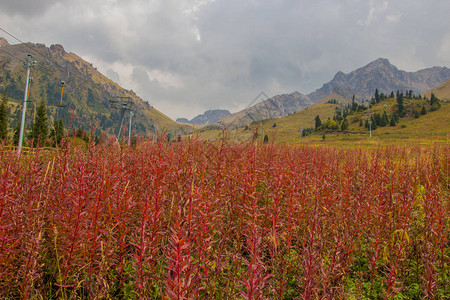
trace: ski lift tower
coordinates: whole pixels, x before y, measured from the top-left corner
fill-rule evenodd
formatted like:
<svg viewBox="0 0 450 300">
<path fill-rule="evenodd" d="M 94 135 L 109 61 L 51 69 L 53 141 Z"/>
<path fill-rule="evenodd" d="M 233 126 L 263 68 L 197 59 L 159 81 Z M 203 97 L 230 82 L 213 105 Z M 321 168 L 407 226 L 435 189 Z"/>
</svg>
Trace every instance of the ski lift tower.
<svg viewBox="0 0 450 300">
<path fill-rule="evenodd" d="M 133 102 L 131 98 L 132 97 L 114 97 L 115 98 L 114 100 L 110 100 L 110 106 L 113 108 L 120 109 L 119 120 L 120 118 L 120 125 L 117 137 L 119 141 L 120 140 L 124 119 L 126 111 L 129 111 L 129 137 L 128 144 L 132 143 L 131 142 L 131 132 L 132 118 L 133 114 L 132 107 Z"/>
</svg>

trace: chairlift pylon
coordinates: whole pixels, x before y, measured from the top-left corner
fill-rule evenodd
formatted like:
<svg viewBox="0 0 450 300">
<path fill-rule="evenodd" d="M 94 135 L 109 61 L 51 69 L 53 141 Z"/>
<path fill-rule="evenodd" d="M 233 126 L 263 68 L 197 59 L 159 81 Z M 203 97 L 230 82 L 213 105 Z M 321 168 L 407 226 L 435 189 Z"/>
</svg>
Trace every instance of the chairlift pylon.
<svg viewBox="0 0 450 300">
<path fill-rule="evenodd" d="M 63 107 L 67 107 L 67 105 L 63 105 L 62 103 L 63 97 L 64 88 L 70 76 L 69 70 L 67 73 L 67 78 L 65 80 L 61 79 L 59 83 L 59 84 L 61 87 L 61 92 L 60 103 L 58 107 L 63 108 Z"/>
<path fill-rule="evenodd" d="M 61 90 L 60 105 L 59 103 L 58 107 L 63 108 L 63 107 L 67 107 L 67 105 L 63 105 L 62 103 L 63 97 L 64 88 L 65 84 L 65 81 L 61 80 L 60 82 Z"/>
</svg>

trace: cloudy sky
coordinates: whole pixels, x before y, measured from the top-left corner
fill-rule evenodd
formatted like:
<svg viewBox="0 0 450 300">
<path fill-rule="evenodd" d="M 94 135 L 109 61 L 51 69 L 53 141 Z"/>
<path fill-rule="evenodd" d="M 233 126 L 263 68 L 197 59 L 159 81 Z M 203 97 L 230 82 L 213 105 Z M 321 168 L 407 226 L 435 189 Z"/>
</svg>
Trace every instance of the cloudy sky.
<svg viewBox="0 0 450 300">
<path fill-rule="evenodd" d="M 387 58 L 400 69 L 411 71 L 433 66 L 450 66 L 450 0 L 229 0 L 0 0 L 0 27 L 24 41 L 47 44 L 62 44 L 67 51 L 75 53 L 94 64 L 100 71 L 127 89 L 132 89 L 142 98 L 171 118 L 183 117 L 192 118 L 208 109 L 221 108 L 234 112 L 245 107 L 263 90 L 269 96 L 296 91 L 306 94 L 319 88 L 339 71 L 347 73 L 380 57 Z M 0 31 L 12 44 L 18 42 Z"/>
</svg>

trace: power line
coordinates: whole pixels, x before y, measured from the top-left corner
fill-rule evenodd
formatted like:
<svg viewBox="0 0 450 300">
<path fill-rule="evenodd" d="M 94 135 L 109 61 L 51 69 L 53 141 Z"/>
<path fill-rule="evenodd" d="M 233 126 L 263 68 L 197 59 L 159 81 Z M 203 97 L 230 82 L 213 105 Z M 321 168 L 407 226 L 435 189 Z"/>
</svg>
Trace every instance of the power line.
<svg viewBox="0 0 450 300">
<path fill-rule="evenodd" d="M 27 43 L 24 42 L 20 39 L 13 35 L 7 31 L 0 27 L 0 30 L 4 32 L 13 38 L 20 42 L 20 43 L 28 48 L 41 56 L 46 59 L 53 63 L 57 66 L 65 71 L 70 72 L 65 67 L 61 65 L 55 60 L 53 58 L 46 55 L 39 51 L 33 47 L 32 47 Z"/>
<path fill-rule="evenodd" d="M 70 70 L 58 63 L 55 59 L 44 54 L 39 51 L 33 47 L 32 47 L 27 43 L 24 42 L 20 39 L 15 36 L 4 29 L 0 27 L 1 32 L 2 31 L 13 38 L 18 41 L 25 46 L 38 54 L 49 61 L 54 64 L 61 69 L 69 73 L 70 73 Z M 85 82 L 86 83 L 90 83 L 90 82 L 87 77 L 87 76 L 81 73 L 82 77 L 77 74 L 73 74 L 73 76 Z M 106 93 L 109 97 L 112 97 L 107 91 L 101 88 L 94 82 L 93 88 L 102 93 Z"/>
<path fill-rule="evenodd" d="M 17 57 L 7 52 L 0 48 L 0 52 L 2 52 L 6 54 L 12 58 L 17 60 L 22 61 L 22 59 L 20 59 Z"/>
</svg>

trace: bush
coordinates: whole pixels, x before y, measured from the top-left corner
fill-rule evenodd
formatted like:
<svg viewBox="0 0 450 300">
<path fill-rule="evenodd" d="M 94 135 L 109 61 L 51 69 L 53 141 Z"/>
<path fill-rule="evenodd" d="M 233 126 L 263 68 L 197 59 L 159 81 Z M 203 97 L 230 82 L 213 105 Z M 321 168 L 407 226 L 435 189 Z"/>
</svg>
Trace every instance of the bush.
<svg viewBox="0 0 450 300">
<path fill-rule="evenodd" d="M 448 292 L 448 262 L 449 245 L 447 177 L 448 145 L 435 145 L 428 147 L 331 148 L 249 144 L 230 145 L 223 141 L 212 143 L 187 139 L 170 145 L 162 138 L 157 142 L 138 140 L 135 149 L 115 143 L 89 144 L 85 147 L 74 147 L 69 144 L 58 150 L 42 150 L 18 156 L 15 151 L 0 145 L 0 168 L 2 175 L 0 227 L 1 237 L 0 268 L 0 299 L 11 299 L 314 299 L 319 295 L 325 299 L 420 299 L 430 295 L 437 299 L 445 299 Z"/>
</svg>

